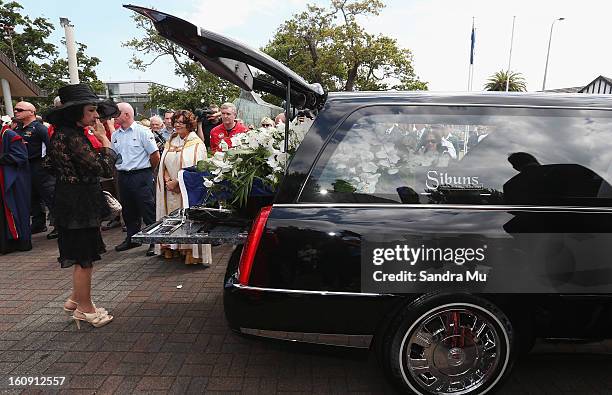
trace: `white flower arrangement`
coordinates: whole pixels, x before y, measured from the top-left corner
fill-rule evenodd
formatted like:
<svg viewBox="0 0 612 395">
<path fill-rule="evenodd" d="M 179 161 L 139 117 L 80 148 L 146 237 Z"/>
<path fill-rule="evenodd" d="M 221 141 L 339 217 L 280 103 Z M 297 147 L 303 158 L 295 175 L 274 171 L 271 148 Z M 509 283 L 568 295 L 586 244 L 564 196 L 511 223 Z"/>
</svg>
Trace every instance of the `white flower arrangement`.
<svg viewBox="0 0 612 395">
<path fill-rule="evenodd" d="M 212 176 L 204 178 L 204 186 L 214 192 L 225 191 L 229 190 L 234 196 L 229 203 L 238 207 L 246 205 L 249 194 L 256 178 L 273 189 L 277 186 L 285 171 L 288 161 L 303 139 L 312 121 L 297 125 L 293 125 L 289 131 L 288 152 L 284 152 L 284 143 L 285 133 L 284 126 L 277 128 L 270 127 L 251 130 L 231 137 L 231 148 L 224 140 L 221 144 L 221 151 L 206 159 L 198 162 L 197 170 L 210 172 Z"/>
<path fill-rule="evenodd" d="M 339 144 L 333 156 L 333 163 L 329 165 L 332 173 L 325 176 L 326 179 L 334 179 L 342 182 L 336 187 L 341 186 L 355 192 L 369 194 L 374 193 L 380 177 L 385 173 L 390 175 L 398 173 L 402 160 L 401 151 L 392 145 L 382 143 L 379 137 L 367 130 L 354 132 Z"/>
</svg>

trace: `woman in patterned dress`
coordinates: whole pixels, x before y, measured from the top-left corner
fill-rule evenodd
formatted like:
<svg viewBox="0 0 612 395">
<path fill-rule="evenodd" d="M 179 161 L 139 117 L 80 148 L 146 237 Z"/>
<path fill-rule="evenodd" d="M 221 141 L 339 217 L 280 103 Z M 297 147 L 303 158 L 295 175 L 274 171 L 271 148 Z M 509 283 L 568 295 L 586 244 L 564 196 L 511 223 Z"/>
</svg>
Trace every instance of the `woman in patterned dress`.
<svg viewBox="0 0 612 395">
<path fill-rule="evenodd" d="M 60 87 L 59 92 L 62 105 L 51 110 L 47 115 L 47 119 L 56 127 L 45 160 L 45 167 L 56 176 L 56 185 L 54 202 L 55 216 L 55 223 L 58 233 L 59 262 L 62 268 L 73 268 L 73 287 L 71 295 L 64 304 L 64 310 L 72 313 L 72 317 L 80 328 L 80 321 L 85 321 L 97 328 L 107 324 L 114 318 L 103 308 L 96 308 L 91 299 L 91 286 L 93 262 L 101 259 L 100 254 L 103 248 L 100 230 L 101 215 L 105 203 L 99 181 L 100 177 L 112 177 L 113 171 L 117 156 L 111 148 L 103 125 L 101 125 L 98 105 L 103 106 L 102 102 L 86 83 Z M 93 127 L 94 134 L 102 146 L 96 151 L 84 133 L 86 127 Z M 106 106 L 112 105 L 116 111 L 115 104 L 106 102 Z"/>
</svg>

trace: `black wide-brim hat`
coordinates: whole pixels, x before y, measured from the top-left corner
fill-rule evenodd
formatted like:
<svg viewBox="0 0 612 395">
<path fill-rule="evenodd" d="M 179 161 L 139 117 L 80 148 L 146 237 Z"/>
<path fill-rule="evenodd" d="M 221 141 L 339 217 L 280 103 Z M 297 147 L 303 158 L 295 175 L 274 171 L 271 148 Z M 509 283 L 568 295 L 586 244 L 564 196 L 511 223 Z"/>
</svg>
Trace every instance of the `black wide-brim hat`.
<svg viewBox="0 0 612 395">
<path fill-rule="evenodd" d="M 59 97 L 62 104 L 49 110 L 44 116 L 45 120 L 52 124 L 56 124 L 64 115 L 66 109 L 79 105 L 92 104 L 97 106 L 97 111 L 101 118 L 111 118 L 117 116 L 120 112 L 117 106 L 112 99 L 99 98 L 94 92 L 88 84 L 82 83 L 80 84 L 66 85 L 58 90 Z"/>
</svg>

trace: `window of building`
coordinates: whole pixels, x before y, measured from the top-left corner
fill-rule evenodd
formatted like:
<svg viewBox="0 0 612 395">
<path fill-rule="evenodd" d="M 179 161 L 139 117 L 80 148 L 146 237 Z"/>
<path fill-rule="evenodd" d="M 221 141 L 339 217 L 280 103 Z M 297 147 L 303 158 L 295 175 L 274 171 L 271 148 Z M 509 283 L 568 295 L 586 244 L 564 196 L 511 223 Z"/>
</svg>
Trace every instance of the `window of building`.
<svg viewBox="0 0 612 395">
<path fill-rule="evenodd" d="M 120 94 L 119 85 L 118 83 L 108 83 L 107 86 L 109 93 L 110 96 L 116 96 Z"/>
</svg>

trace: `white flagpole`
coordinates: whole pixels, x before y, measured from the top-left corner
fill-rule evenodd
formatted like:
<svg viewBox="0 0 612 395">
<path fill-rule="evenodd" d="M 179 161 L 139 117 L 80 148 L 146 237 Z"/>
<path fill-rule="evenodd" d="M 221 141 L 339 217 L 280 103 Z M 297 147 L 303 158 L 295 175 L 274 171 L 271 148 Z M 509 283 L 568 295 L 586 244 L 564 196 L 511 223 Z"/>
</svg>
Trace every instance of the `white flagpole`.
<svg viewBox="0 0 612 395">
<path fill-rule="evenodd" d="M 470 82 L 470 86 L 469 90 L 472 91 L 473 87 L 474 71 L 474 67 L 472 63 L 471 68 L 471 73 Z"/>
<path fill-rule="evenodd" d="M 467 90 L 470 91 L 471 91 L 472 84 L 473 72 L 473 66 L 474 65 L 470 64 L 468 76 L 468 83 Z"/>
<path fill-rule="evenodd" d="M 508 64 L 506 79 L 506 87 L 505 91 L 508 92 L 509 90 L 509 85 L 510 81 L 509 76 L 510 71 L 512 54 L 513 45 L 513 41 L 515 22 L 516 16 L 513 16 L 513 20 L 512 29 L 511 39 Z"/>
</svg>

